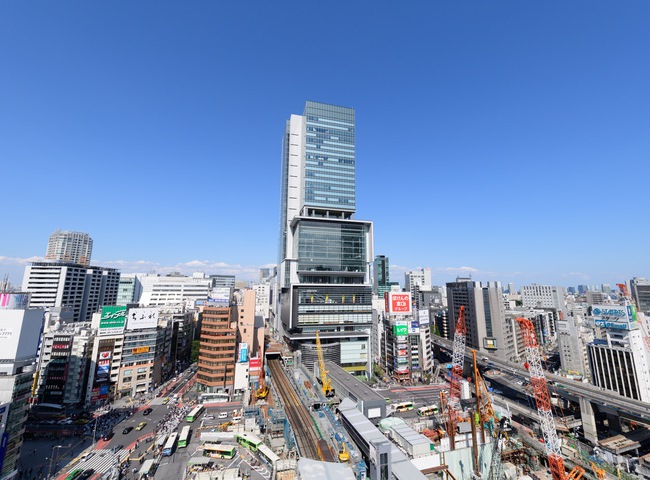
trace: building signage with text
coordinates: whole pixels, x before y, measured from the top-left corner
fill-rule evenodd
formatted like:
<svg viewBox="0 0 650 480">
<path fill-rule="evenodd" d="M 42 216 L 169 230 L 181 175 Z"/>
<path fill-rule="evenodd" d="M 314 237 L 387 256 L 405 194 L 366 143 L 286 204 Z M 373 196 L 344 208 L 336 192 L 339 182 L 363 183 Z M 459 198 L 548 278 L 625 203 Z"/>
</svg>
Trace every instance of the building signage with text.
<svg viewBox="0 0 650 480">
<path fill-rule="evenodd" d="M 637 327 L 637 316 L 635 307 L 632 305 L 592 305 L 592 313 L 595 325 L 600 327 L 623 330 L 631 330 Z"/>
<path fill-rule="evenodd" d="M 411 297 L 410 292 L 385 292 L 385 309 L 388 314 L 411 314 Z"/>
<path fill-rule="evenodd" d="M 126 306 L 102 306 L 99 328 L 99 332 L 100 336 L 107 335 L 117 335 L 124 332 L 126 321 Z"/>
<path fill-rule="evenodd" d="M 156 328 L 158 324 L 158 308 L 131 308 L 128 312 L 127 330 L 145 329 Z"/>
</svg>

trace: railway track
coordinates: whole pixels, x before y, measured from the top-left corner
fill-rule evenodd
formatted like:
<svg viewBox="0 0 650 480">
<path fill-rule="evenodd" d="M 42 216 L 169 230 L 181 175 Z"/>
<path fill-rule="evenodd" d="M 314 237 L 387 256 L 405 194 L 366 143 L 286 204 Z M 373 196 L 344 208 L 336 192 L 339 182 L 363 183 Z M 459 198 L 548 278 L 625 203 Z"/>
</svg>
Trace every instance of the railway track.
<svg viewBox="0 0 650 480">
<path fill-rule="evenodd" d="M 277 390 L 282 398 L 287 416 L 293 431 L 296 441 L 299 453 L 301 456 L 317 460 L 323 460 L 323 455 L 319 446 L 320 436 L 315 427 L 311 416 L 308 410 L 298 397 L 290 382 L 286 376 L 279 360 L 269 360 L 269 366 L 270 372 Z"/>
</svg>

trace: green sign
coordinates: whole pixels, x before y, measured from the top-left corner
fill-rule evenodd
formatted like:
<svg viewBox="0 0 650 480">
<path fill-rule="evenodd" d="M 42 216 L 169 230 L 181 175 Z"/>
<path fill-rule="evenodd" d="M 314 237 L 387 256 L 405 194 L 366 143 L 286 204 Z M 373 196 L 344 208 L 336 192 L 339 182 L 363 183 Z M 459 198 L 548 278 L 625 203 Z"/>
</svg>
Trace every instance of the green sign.
<svg viewBox="0 0 650 480">
<path fill-rule="evenodd" d="M 408 325 L 394 325 L 393 328 L 393 334 L 396 336 L 408 336 Z"/>
<path fill-rule="evenodd" d="M 126 306 L 102 306 L 99 328 L 102 333 L 119 333 L 123 332 L 126 322 Z"/>
</svg>

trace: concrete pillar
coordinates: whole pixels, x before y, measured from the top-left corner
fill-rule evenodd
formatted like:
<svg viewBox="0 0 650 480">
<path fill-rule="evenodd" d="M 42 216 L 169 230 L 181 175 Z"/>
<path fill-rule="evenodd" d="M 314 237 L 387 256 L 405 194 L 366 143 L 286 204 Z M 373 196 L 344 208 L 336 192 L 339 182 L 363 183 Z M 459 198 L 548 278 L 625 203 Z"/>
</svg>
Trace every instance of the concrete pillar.
<svg viewBox="0 0 650 480">
<path fill-rule="evenodd" d="M 581 417 L 585 439 L 594 446 L 598 445 L 598 439 L 596 421 L 592 405 L 590 401 L 585 398 L 580 398 L 579 407 L 580 405 Z"/>
<path fill-rule="evenodd" d="M 614 435 L 622 433 L 622 427 L 621 420 L 620 416 L 615 414 L 607 413 L 607 417 L 608 425 L 610 433 Z"/>
</svg>

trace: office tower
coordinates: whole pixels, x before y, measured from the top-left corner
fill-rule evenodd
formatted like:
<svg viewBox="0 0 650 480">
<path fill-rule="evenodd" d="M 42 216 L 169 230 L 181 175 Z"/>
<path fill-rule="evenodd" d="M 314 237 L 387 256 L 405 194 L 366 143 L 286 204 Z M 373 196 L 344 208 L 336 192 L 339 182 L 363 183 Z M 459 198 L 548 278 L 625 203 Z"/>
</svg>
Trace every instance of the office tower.
<svg viewBox="0 0 650 480">
<path fill-rule="evenodd" d="M 586 285 L 578 285 L 577 289 L 579 295 L 584 295 L 589 289 L 590 288 Z"/>
<path fill-rule="evenodd" d="M 510 338 L 514 333 L 506 321 L 505 308 L 499 282 L 487 282 L 484 286 L 479 282 L 475 282 L 468 278 L 457 278 L 455 282 L 446 283 L 449 314 L 447 330 L 448 337 L 452 340 L 455 330 L 455 325 L 458 318 L 460 306 L 465 306 L 465 320 L 467 329 L 466 340 L 466 347 L 495 354 L 505 359 L 511 352 L 507 352 L 507 345 L 511 344 Z"/>
<path fill-rule="evenodd" d="M 145 274 L 126 274 L 122 273 L 119 280 L 118 293 L 116 304 L 119 305 L 126 305 L 139 303 L 142 293 L 142 285 L 140 278 Z"/>
<path fill-rule="evenodd" d="M 603 284 L 602 283 L 601 288 L 602 293 L 608 294 L 608 295 L 612 293 L 612 290 L 610 284 Z"/>
<path fill-rule="evenodd" d="M 233 392 L 235 371 L 237 328 L 235 307 L 219 307 L 205 306 L 201 316 L 200 349 L 198 363 L 197 381 L 202 387 L 203 391 L 210 393 L 220 393 L 230 396 Z"/>
<path fill-rule="evenodd" d="M 638 310 L 642 312 L 650 314 L 650 280 L 642 277 L 634 277 L 630 282 L 630 292 L 633 300 L 636 304 Z"/>
<path fill-rule="evenodd" d="M 73 405 L 82 403 L 85 399 L 94 336 L 90 323 L 76 323 L 72 324 L 59 324 L 56 329 L 43 333 L 38 362 L 38 372 L 36 395 L 40 403 L 46 403 L 62 405 Z"/>
<path fill-rule="evenodd" d="M 422 268 L 424 269 L 410 271 L 405 273 L 405 290 L 410 292 L 412 300 L 417 307 L 420 308 L 421 300 L 419 292 L 422 291 L 431 291 L 431 272 L 430 268 Z"/>
<path fill-rule="evenodd" d="M 2 331 L 0 338 L 0 436 L 2 440 L 2 448 L 0 448 L 0 478 L 18 478 L 17 465 L 23 440 L 23 436 L 35 370 L 35 363 L 43 322 L 44 312 L 43 308 L 29 308 L 29 293 L 0 293 L 0 324 Z M 22 463 L 28 466 L 30 458 L 25 458 Z"/>
<path fill-rule="evenodd" d="M 377 255 L 374 260 L 373 265 L 373 293 L 383 299 L 384 292 L 390 291 L 389 266 L 389 259 L 384 255 Z"/>
<path fill-rule="evenodd" d="M 216 288 L 223 287 L 227 287 L 233 289 L 235 288 L 235 283 L 236 283 L 234 275 L 209 275 L 209 277 L 212 281 L 212 287 Z"/>
<path fill-rule="evenodd" d="M 508 293 L 511 295 L 517 294 L 517 291 L 515 287 L 514 283 L 508 283 Z"/>
<path fill-rule="evenodd" d="M 144 306 L 163 306 L 187 304 L 190 308 L 194 306 L 196 301 L 205 301 L 208 299 L 210 290 L 214 281 L 201 272 L 195 272 L 191 277 L 182 275 L 178 273 L 173 273 L 165 276 L 153 275 L 147 275 L 140 277 L 140 282 L 142 286 L 142 292 L 139 303 Z"/>
<path fill-rule="evenodd" d="M 66 231 L 57 230 L 51 235 L 49 239 L 45 257 L 46 260 L 68 262 L 88 266 L 90 262 L 92 251 L 93 241 L 88 234 L 82 232 Z"/>
<path fill-rule="evenodd" d="M 522 302 L 524 307 L 537 308 L 553 308 L 559 311 L 564 311 L 565 307 L 565 297 L 566 293 L 563 287 L 533 284 L 528 286 L 522 286 L 521 289 Z"/>
<path fill-rule="evenodd" d="M 355 178 L 355 116 L 354 109 L 307 101 L 303 115 L 292 115 L 287 122 L 283 142 L 278 288 L 279 296 L 275 329 L 282 334 L 293 349 L 302 351 L 303 362 L 310 366 L 316 361 L 315 335 L 318 330 L 325 357 L 353 373 L 370 375 L 370 331 L 372 320 L 372 290 L 370 273 L 373 251 L 372 222 L 353 220 L 356 207 Z"/>
<path fill-rule="evenodd" d="M 47 309 L 54 307 L 69 307 L 73 313 L 72 321 L 91 321 L 93 313 L 98 312 L 103 305 L 112 305 L 116 304 L 120 273 L 117 269 L 102 267 L 89 267 L 79 264 L 56 261 L 58 262 L 35 262 L 26 267 L 23 282 L 23 290 L 30 293 L 30 307 L 42 307 Z"/>
</svg>

